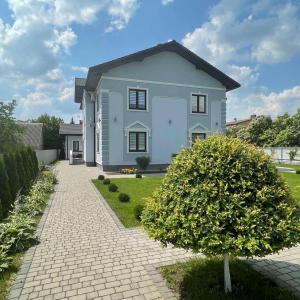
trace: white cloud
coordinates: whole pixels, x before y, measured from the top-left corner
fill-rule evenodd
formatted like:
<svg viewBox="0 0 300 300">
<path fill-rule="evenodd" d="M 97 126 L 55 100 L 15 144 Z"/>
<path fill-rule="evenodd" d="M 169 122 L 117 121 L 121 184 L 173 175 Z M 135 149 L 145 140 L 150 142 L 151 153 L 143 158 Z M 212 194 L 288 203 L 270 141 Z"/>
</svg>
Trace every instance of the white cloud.
<svg viewBox="0 0 300 300">
<path fill-rule="evenodd" d="M 58 68 L 55 68 L 47 72 L 47 76 L 49 79 L 54 81 L 61 80 L 63 75 L 62 72 L 62 70 Z"/>
<path fill-rule="evenodd" d="M 167 5 L 175 1 L 173 0 L 161 0 L 162 5 L 166 6 Z"/>
<path fill-rule="evenodd" d="M 239 62 L 252 61 L 260 63 L 275 63 L 287 61 L 292 57 L 300 52 L 300 20 L 298 14 L 299 7 L 288 2 L 272 1 L 262 1 L 263 5 L 258 1 L 242 0 L 222 0 L 211 10 L 209 21 L 185 36 L 183 43 L 192 50 L 217 65 L 222 65 L 231 61 Z"/>
<path fill-rule="evenodd" d="M 87 73 L 88 72 L 88 68 L 87 67 L 79 66 L 73 66 L 70 68 L 74 71 L 83 73 Z"/>
<path fill-rule="evenodd" d="M 74 88 L 73 86 L 71 87 L 67 87 L 65 88 L 60 92 L 59 99 L 64 102 L 65 101 L 72 101 L 74 98 Z"/>
<path fill-rule="evenodd" d="M 116 29 L 121 30 L 126 26 L 133 15 L 138 8 L 139 4 L 138 0 L 112 0 L 110 5 L 108 9 L 108 12 L 111 17 L 111 21 L 110 26 L 105 31 L 109 32 Z"/>
</svg>

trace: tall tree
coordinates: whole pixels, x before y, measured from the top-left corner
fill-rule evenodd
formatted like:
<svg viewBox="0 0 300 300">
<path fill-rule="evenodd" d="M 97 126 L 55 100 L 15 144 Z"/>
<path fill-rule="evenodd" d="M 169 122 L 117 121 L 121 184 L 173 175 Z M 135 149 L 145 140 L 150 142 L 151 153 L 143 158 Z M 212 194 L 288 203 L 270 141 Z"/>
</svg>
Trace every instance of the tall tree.
<svg viewBox="0 0 300 300">
<path fill-rule="evenodd" d="M 16 106 L 16 101 L 14 100 L 10 102 L 0 102 L 0 153 L 13 149 L 21 142 L 20 137 L 24 130 L 21 126 L 17 124 L 15 119 L 13 116 L 14 110 Z"/>
<path fill-rule="evenodd" d="M 47 149 L 62 149 L 63 137 L 59 135 L 59 128 L 62 123 L 63 125 L 63 120 L 60 118 L 54 116 L 50 116 L 47 114 L 43 114 L 36 119 L 32 120 L 32 122 L 37 123 L 43 123 L 44 125 L 44 130 L 43 134 L 44 138 L 44 148 Z"/>
<path fill-rule="evenodd" d="M 73 117 L 72 116 L 70 123 L 71 124 L 75 124 Z"/>
</svg>

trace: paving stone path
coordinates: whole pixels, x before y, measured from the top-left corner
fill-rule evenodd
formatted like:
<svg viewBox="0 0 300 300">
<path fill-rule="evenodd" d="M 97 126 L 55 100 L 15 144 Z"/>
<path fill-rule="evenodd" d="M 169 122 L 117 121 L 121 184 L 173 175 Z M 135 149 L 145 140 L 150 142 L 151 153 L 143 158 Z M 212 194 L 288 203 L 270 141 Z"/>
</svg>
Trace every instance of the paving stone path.
<svg viewBox="0 0 300 300">
<path fill-rule="evenodd" d="M 25 256 L 23 264 L 10 295 L 10 299 L 148 299 L 170 299 L 175 297 L 168 289 L 154 267 L 161 265 L 173 263 L 177 260 L 187 258 L 192 255 L 182 250 L 171 248 L 162 248 L 159 243 L 152 241 L 139 229 L 125 229 L 116 218 L 106 203 L 95 190 L 90 180 L 99 174 L 99 168 L 88 168 L 83 165 L 70 166 L 67 162 L 60 162 L 56 167 L 59 182 L 52 200 L 40 223 L 40 244 L 30 249 Z"/>
<path fill-rule="evenodd" d="M 155 267 L 169 264 L 191 257 L 190 253 L 175 248 L 162 248 L 159 243 L 152 241 L 139 229 L 125 229 L 91 183 L 91 179 L 96 178 L 100 170 L 96 168 L 88 168 L 83 165 L 69 166 L 67 162 L 60 162 L 56 167 L 59 182 L 56 187 L 56 191 L 43 216 L 38 229 L 41 243 L 30 249 L 25 255 L 21 269 L 9 296 L 9 300 L 22 299 L 152 299 L 174 299 L 175 297 L 167 287 Z M 278 255 L 270 256 L 265 259 L 250 261 L 256 269 L 272 277 L 282 284 L 292 289 L 300 296 L 300 246 L 284 251 Z"/>
</svg>

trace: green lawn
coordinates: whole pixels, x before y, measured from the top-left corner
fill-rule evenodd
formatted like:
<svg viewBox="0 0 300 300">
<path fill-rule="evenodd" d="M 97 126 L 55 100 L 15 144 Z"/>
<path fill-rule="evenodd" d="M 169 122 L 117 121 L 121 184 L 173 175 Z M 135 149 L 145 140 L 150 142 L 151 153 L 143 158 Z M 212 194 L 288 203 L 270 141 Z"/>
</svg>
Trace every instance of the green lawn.
<svg viewBox="0 0 300 300">
<path fill-rule="evenodd" d="M 287 182 L 292 192 L 293 197 L 297 200 L 296 201 L 300 204 L 300 174 L 291 173 L 287 173 L 281 172 L 280 174 L 282 175 Z"/>
<path fill-rule="evenodd" d="M 150 196 L 153 192 L 160 184 L 162 180 L 163 176 L 155 176 L 151 177 L 145 177 L 141 179 L 135 178 L 125 178 L 111 179 L 111 183 L 117 184 L 118 188 L 118 192 L 108 192 L 108 185 L 103 185 L 102 181 L 94 180 L 93 182 L 102 195 L 116 214 L 125 227 L 130 227 L 139 226 L 140 222 L 135 218 L 134 213 L 134 209 L 136 205 L 140 204 L 144 204 L 144 199 Z M 123 203 L 118 200 L 119 193 L 127 193 L 130 197 L 130 201 L 127 203 Z"/>
<path fill-rule="evenodd" d="M 231 295 L 225 296 L 224 291 L 223 260 L 219 259 L 196 258 L 184 263 L 179 263 L 161 268 L 160 271 L 162 275 L 166 280 L 169 287 L 174 291 L 180 295 L 180 299 L 199 300 L 203 299 L 208 300 L 234 299 L 239 300 L 258 300 L 262 299 L 267 300 L 279 300 L 287 299 L 291 300 L 296 298 L 292 293 L 279 287 L 272 281 L 251 268 L 246 262 L 236 260 L 230 261 L 230 267 L 233 291 Z"/>
<path fill-rule="evenodd" d="M 277 166 L 291 168 L 295 170 L 300 170 L 300 165 L 296 165 L 283 163 L 276 163 L 275 165 Z"/>
</svg>

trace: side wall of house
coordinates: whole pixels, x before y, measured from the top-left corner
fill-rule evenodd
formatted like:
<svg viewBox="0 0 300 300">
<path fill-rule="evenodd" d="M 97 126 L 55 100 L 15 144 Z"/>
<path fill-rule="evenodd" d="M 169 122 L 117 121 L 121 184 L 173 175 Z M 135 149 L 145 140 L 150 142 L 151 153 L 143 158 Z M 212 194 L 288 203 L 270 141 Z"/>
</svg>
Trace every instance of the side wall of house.
<svg viewBox="0 0 300 300">
<path fill-rule="evenodd" d="M 104 74 L 98 88 L 100 110 L 96 125 L 101 133 L 100 144 L 100 152 L 97 156 L 97 163 L 103 166 L 135 165 L 135 157 L 149 155 L 153 165 L 168 164 L 171 160 L 171 155 L 179 151 L 181 147 L 190 146 L 191 132 L 202 132 L 208 135 L 217 132 L 224 132 L 226 119 L 226 98 L 224 86 L 219 82 L 178 55 L 171 52 L 164 52 L 148 58 L 141 62 L 134 62 L 115 68 Z M 128 111 L 128 88 L 138 88 L 147 90 L 147 111 Z M 129 153 L 128 148 L 128 134 L 130 130 L 142 130 L 147 132 L 147 153 Z M 191 114 L 191 93 L 203 94 L 207 95 L 207 114 Z"/>
</svg>

